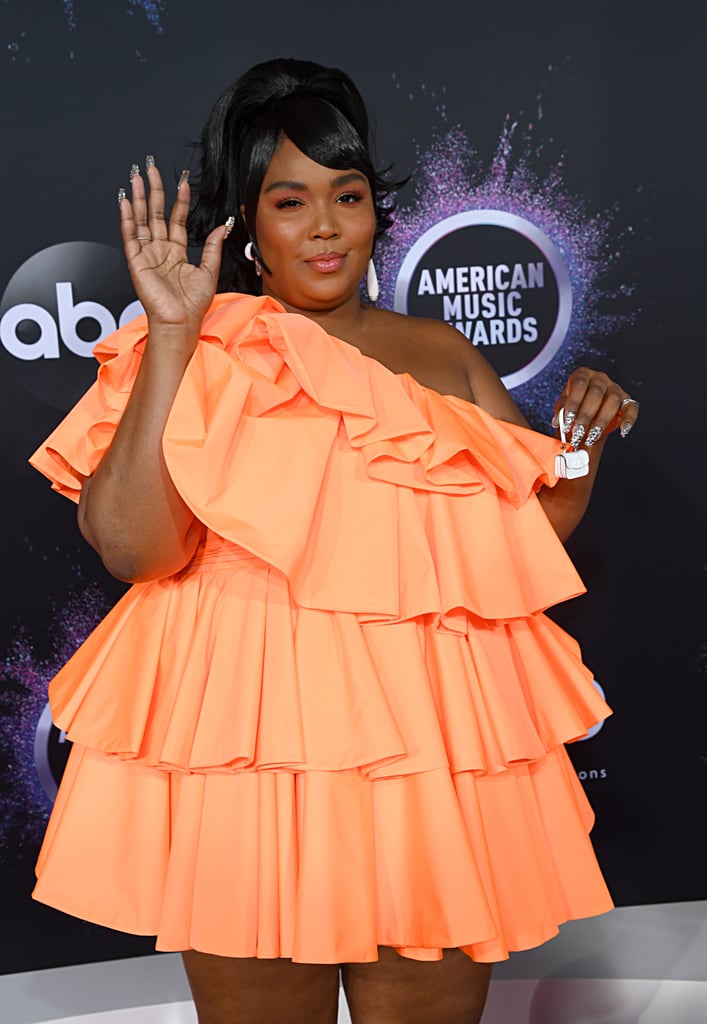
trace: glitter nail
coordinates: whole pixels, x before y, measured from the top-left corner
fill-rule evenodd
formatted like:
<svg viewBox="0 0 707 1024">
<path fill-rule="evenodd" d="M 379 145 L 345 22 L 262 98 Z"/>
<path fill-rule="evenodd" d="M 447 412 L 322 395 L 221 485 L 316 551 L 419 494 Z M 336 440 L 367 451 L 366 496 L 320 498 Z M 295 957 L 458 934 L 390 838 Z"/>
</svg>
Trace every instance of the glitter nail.
<svg viewBox="0 0 707 1024">
<path fill-rule="evenodd" d="M 586 429 L 584 425 L 580 423 L 574 429 L 571 438 L 571 446 L 576 449 L 581 443 L 584 437 Z"/>
</svg>

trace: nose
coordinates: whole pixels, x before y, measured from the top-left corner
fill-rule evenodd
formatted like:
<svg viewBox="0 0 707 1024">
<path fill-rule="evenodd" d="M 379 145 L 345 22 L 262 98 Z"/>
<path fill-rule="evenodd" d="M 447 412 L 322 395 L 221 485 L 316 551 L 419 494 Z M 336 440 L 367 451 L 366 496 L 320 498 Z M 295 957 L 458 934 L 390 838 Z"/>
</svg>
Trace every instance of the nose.
<svg viewBox="0 0 707 1024">
<path fill-rule="evenodd" d="M 312 208 L 312 216 L 310 224 L 310 234 L 313 239 L 329 239 L 338 237 L 339 233 L 339 227 L 335 208 L 328 202 L 314 204 Z"/>
</svg>

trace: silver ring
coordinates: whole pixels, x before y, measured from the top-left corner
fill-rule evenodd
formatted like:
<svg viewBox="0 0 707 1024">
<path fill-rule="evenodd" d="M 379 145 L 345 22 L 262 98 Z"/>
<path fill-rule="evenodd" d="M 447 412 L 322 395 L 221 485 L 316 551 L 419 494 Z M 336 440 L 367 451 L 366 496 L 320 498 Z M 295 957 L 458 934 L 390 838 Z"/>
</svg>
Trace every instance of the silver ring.
<svg viewBox="0 0 707 1024">
<path fill-rule="evenodd" d="M 628 405 L 633 404 L 638 407 L 640 403 L 636 400 L 628 397 L 623 399 L 620 405 L 620 409 L 622 410 Z"/>
<path fill-rule="evenodd" d="M 137 241 L 142 242 L 148 241 L 152 241 L 152 236 L 137 236 Z"/>
</svg>

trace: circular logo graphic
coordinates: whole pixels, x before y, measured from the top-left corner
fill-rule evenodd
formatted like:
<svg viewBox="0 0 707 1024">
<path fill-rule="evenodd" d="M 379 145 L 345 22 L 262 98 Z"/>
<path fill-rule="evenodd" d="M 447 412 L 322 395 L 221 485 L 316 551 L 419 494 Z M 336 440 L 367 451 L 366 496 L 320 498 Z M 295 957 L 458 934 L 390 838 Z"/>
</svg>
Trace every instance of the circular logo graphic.
<svg viewBox="0 0 707 1024">
<path fill-rule="evenodd" d="M 399 312 L 446 321 L 456 327 L 474 345 L 480 348 L 510 389 L 526 382 L 547 366 L 562 345 L 571 319 L 572 297 L 568 271 L 559 251 L 545 234 L 524 218 L 498 210 L 472 210 L 451 216 L 433 226 L 420 237 L 406 255 L 397 278 L 393 307 Z"/>
<path fill-rule="evenodd" d="M 34 751 L 35 768 L 42 787 L 50 800 L 54 801 L 72 745 L 65 733 L 57 728 L 52 721 L 50 709 L 48 703 L 44 708 L 38 722 L 35 734 Z"/>
<path fill-rule="evenodd" d="M 605 718 L 598 722 L 589 730 L 585 736 L 581 737 L 577 742 L 581 742 L 593 738 L 602 728 L 605 722 Z M 605 691 L 596 679 L 593 679 L 593 685 L 603 700 L 606 699 Z"/>
<path fill-rule="evenodd" d="M 50 406 L 64 411 L 72 407 L 95 379 L 96 365 L 91 356 L 95 343 L 144 311 L 135 297 L 122 251 L 107 245 L 90 242 L 66 242 L 41 250 L 20 266 L 8 283 L 0 303 L 0 350 L 6 368 L 33 397 Z"/>
</svg>

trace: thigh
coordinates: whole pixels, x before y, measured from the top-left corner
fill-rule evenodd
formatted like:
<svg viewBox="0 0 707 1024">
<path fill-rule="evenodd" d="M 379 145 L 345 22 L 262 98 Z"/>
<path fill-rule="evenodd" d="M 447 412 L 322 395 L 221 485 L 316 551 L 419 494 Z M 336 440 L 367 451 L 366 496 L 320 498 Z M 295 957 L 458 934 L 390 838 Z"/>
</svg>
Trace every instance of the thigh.
<svg viewBox="0 0 707 1024">
<path fill-rule="evenodd" d="M 492 966 L 475 962 L 459 949 L 445 949 L 443 959 L 438 961 L 418 961 L 403 957 L 390 948 L 379 946 L 379 961 L 372 963 L 353 963 L 342 965 L 343 984 L 353 1024 L 478 1024 L 485 1004 Z"/>
<path fill-rule="evenodd" d="M 190 950 L 182 954 L 198 1017 L 199 1024 L 306 1024 L 336 1024 L 338 1011 L 339 965 L 298 964 L 286 959 L 230 958 Z"/>
</svg>

